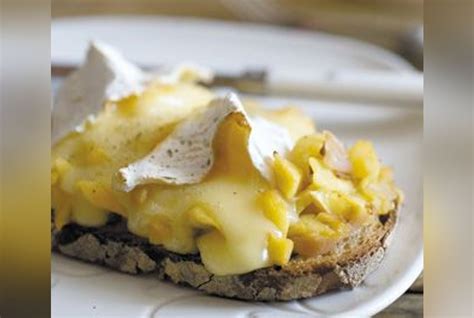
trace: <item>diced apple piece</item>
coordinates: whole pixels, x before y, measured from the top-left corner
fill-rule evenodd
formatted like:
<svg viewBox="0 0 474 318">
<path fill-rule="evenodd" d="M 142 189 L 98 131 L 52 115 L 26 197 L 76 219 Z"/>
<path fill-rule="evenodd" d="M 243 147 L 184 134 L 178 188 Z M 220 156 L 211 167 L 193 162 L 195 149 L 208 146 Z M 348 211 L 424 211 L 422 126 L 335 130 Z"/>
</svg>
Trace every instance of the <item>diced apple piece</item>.
<svg viewBox="0 0 474 318">
<path fill-rule="evenodd" d="M 323 133 L 325 137 L 324 151 L 323 162 L 331 169 L 340 173 L 349 174 L 351 171 L 351 164 L 348 159 L 348 155 L 343 143 L 334 135 L 328 131 L 324 131 Z"/>
<path fill-rule="evenodd" d="M 375 181 L 369 177 L 364 178 L 359 185 L 360 192 L 363 196 L 372 206 L 375 213 L 380 214 L 385 214 L 391 211 L 395 208 L 395 200 L 403 200 L 403 193 L 398 189 L 394 185 L 392 181 Z"/>
<path fill-rule="evenodd" d="M 362 179 L 369 176 L 374 178 L 378 177 L 380 170 L 380 164 L 372 143 L 368 141 L 361 140 L 355 143 L 349 151 L 349 160 L 351 161 L 353 170 L 352 171 L 355 178 Z"/>
<path fill-rule="evenodd" d="M 348 222 L 354 225 L 359 225 L 363 223 L 366 219 L 368 215 L 365 205 L 365 201 L 355 195 L 339 195 L 339 199 L 333 198 L 331 202 L 331 207 L 336 213 L 342 217 Z"/>
<path fill-rule="evenodd" d="M 285 197 L 285 198 L 290 199 L 294 197 L 298 190 L 300 186 L 302 179 L 302 174 L 299 168 L 289 161 L 283 158 L 279 155 L 275 154 L 274 158 L 274 162 L 273 166 L 277 185 L 279 189 Z"/>
<path fill-rule="evenodd" d="M 313 214 L 304 214 L 306 215 L 301 215 L 299 221 L 291 225 L 288 233 L 288 237 L 297 236 L 309 236 L 313 234 L 319 235 L 319 236 L 327 238 L 333 238 L 337 237 L 336 232 L 332 228 L 325 224 L 324 224 L 317 219 L 317 215 Z"/>
<path fill-rule="evenodd" d="M 334 175 L 334 173 L 329 169 L 323 166 L 318 159 L 314 158 L 309 158 L 309 164 L 313 173 L 312 187 L 314 187 L 317 189 L 323 189 L 333 191 L 337 191 L 345 193 L 349 193 L 354 191 L 354 187 L 350 181 L 341 179 Z"/>
<path fill-rule="evenodd" d="M 333 214 L 322 212 L 322 213 L 317 214 L 316 219 L 322 223 L 327 225 L 333 230 L 337 233 L 341 235 L 345 234 L 349 230 L 347 224 L 342 221 L 339 217 Z"/>
<path fill-rule="evenodd" d="M 270 258 L 274 264 L 281 266 L 287 264 L 290 259 L 293 250 L 294 242 L 284 237 L 277 237 L 271 233 L 268 238 L 268 251 Z"/>
<path fill-rule="evenodd" d="M 296 212 L 298 215 L 309 208 L 313 201 L 314 200 L 311 194 L 311 191 L 305 190 L 298 195 L 295 200 L 295 206 Z"/>
<path fill-rule="evenodd" d="M 364 200 L 354 195 L 334 192 L 318 191 L 309 191 L 314 200 L 314 204 L 326 212 L 343 219 L 343 220 L 352 224 L 359 224 L 365 220 L 367 213 Z"/>
<path fill-rule="evenodd" d="M 290 239 L 294 242 L 294 251 L 303 256 L 310 257 L 325 253 L 331 250 L 334 246 L 338 237 L 341 235 L 335 231 L 329 226 L 318 220 L 316 214 L 305 214 L 307 215 L 302 215 L 297 223 L 291 225 L 289 230 L 288 237 Z"/>
<path fill-rule="evenodd" d="M 332 211 L 329 205 L 330 201 L 329 197 L 330 193 L 323 191 L 308 191 L 312 199 L 312 203 L 314 203 L 316 207 L 322 211 L 328 212 Z"/>
<path fill-rule="evenodd" d="M 286 235 L 289 226 L 288 209 L 288 205 L 286 202 L 276 190 L 270 190 L 261 194 L 259 198 L 258 197 L 258 202 L 262 209 L 266 218 L 273 222 L 282 233 Z"/>
<path fill-rule="evenodd" d="M 301 169 L 305 177 L 305 179 L 309 178 L 309 170 L 308 161 L 310 157 L 322 157 L 321 152 L 324 145 L 325 139 L 324 134 L 314 134 L 312 135 L 308 135 L 300 138 L 296 143 L 289 155 L 289 159 L 297 166 Z"/>
</svg>

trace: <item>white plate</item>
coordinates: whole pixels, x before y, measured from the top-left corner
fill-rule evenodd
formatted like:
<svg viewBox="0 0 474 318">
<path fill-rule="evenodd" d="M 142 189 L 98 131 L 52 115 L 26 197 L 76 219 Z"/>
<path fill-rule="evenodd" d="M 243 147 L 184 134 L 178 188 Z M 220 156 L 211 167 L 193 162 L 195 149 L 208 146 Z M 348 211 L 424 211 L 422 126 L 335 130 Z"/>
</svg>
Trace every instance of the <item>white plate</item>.
<svg viewBox="0 0 474 318">
<path fill-rule="evenodd" d="M 299 105 L 314 118 L 320 128 L 332 130 L 346 142 L 350 143 L 359 138 L 368 138 L 374 141 L 377 150 L 384 162 L 394 167 L 397 182 L 406 194 L 406 201 L 392 243 L 379 269 L 368 277 L 362 286 L 351 291 L 336 292 L 311 299 L 286 303 L 252 303 L 207 296 L 193 290 L 158 281 L 153 277 L 137 277 L 122 274 L 96 266 L 70 260 L 58 255 L 52 256 L 52 312 L 55 317 L 117 316 L 122 317 L 286 317 L 341 315 L 346 316 L 370 316 L 386 307 L 407 289 L 422 270 L 422 174 L 421 163 L 422 141 L 422 115 L 418 109 L 388 107 L 383 105 L 371 105 L 260 97 L 270 107 L 291 103 Z M 316 70 L 335 67 L 394 70 L 411 69 L 409 65 L 395 55 L 372 46 L 344 38 L 279 28 L 205 21 L 149 17 L 97 17 L 54 20 L 52 27 L 52 63 L 76 63 L 81 62 L 88 40 L 100 39 L 119 47 L 127 57 L 142 64 L 172 64 L 190 60 L 224 71 L 234 71 L 250 65 L 267 67 L 270 71 L 304 75 Z"/>
</svg>

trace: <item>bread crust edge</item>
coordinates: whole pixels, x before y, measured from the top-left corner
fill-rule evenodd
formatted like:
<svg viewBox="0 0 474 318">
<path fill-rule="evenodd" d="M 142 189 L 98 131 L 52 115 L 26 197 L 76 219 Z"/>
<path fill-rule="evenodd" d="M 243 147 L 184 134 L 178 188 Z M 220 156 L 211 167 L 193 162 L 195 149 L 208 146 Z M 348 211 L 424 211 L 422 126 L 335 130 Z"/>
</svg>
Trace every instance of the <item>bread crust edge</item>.
<svg viewBox="0 0 474 318">
<path fill-rule="evenodd" d="M 52 224 L 52 250 L 77 259 L 106 266 L 130 274 L 151 273 L 163 280 L 169 280 L 177 284 L 190 286 L 206 293 L 223 297 L 257 301 L 286 301 L 311 297 L 338 289 L 349 289 L 359 286 L 367 276 L 377 268 L 383 259 L 398 218 L 398 207 L 389 213 L 376 239 L 342 258 L 292 259 L 286 266 L 262 268 L 245 274 L 220 276 L 212 274 L 206 270 L 198 255 L 181 255 L 167 251 L 158 246 L 154 246 L 128 232 L 121 222 L 107 225 L 107 230 L 99 228 L 88 228 L 73 224 L 65 226 L 62 230 L 56 230 Z"/>
</svg>

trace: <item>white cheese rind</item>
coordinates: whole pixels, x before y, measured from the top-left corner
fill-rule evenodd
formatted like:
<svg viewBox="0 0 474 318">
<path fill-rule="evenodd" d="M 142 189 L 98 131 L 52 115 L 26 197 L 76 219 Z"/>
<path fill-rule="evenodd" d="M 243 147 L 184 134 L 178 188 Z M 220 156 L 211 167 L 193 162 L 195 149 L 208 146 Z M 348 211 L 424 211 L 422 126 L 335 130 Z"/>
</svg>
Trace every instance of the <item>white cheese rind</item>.
<svg viewBox="0 0 474 318">
<path fill-rule="evenodd" d="M 288 130 L 261 117 L 253 117 L 250 122 L 251 130 L 248 143 L 248 151 L 252 162 L 255 167 L 268 181 L 273 182 L 273 175 L 271 165 L 271 161 L 275 152 L 285 157 L 287 153 L 293 146 L 293 141 L 290 136 Z M 251 120 L 248 117 L 247 120 Z"/>
<path fill-rule="evenodd" d="M 151 79 L 150 75 L 143 72 L 137 67 L 128 61 L 118 52 L 113 48 L 103 43 L 93 42 L 89 48 L 85 62 L 79 69 L 75 71 L 64 81 L 57 94 L 53 110 L 52 123 L 52 143 L 55 143 L 71 131 L 81 131 L 87 118 L 91 118 L 102 109 L 105 101 L 116 101 L 132 95 L 141 93 Z"/>
<path fill-rule="evenodd" d="M 82 66 L 67 77 L 59 89 L 54 104 L 52 118 L 52 143 L 55 143 L 72 131 L 83 132 L 85 122 L 93 120 L 95 115 L 99 112 L 107 101 L 115 102 L 132 95 L 139 95 L 154 81 L 170 84 L 181 82 L 210 82 L 214 75 L 210 69 L 191 63 L 184 63 L 170 70 L 159 73 L 151 73 L 145 72 L 132 63 L 128 61 L 116 50 L 112 47 L 100 42 L 92 42 L 88 50 L 86 60 Z"/>
<path fill-rule="evenodd" d="M 170 135 L 145 157 L 119 170 L 119 182 L 117 187 L 124 191 L 130 191 L 138 185 L 153 183 L 161 183 L 178 185 L 199 183 L 210 171 L 214 162 L 213 141 L 220 123 L 233 113 L 240 114 L 249 126 L 250 132 L 248 143 L 248 152 L 254 166 L 266 179 L 272 182 L 272 175 L 269 161 L 273 157 L 273 153 L 277 152 L 283 155 L 292 147 L 292 141 L 286 129 L 280 127 L 261 118 L 250 119 L 238 98 L 235 94 L 229 94 L 227 97 L 214 99 L 205 111 L 189 118 L 180 123 Z"/>
</svg>

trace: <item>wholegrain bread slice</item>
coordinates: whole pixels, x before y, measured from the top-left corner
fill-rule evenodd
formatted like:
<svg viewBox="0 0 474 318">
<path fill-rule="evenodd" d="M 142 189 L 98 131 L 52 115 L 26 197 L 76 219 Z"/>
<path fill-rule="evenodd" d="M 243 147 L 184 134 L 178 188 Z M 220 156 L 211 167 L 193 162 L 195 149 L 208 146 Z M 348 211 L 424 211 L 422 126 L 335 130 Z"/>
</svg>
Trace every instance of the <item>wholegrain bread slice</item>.
<svg viewBox="0 0 474 318">
<path fill-rule="evenodd" d="M 69 224 L 58 230 L 52 226 L 52 249 L 65 255 L 85 261 L 100 264 L 130 274 L 153 273 L 160 279 L 167 279 L 177 284 L 187 285 L 210 294 L 237 299 L 263 301 L 285 301 L 315 296 L 331 290 L 357 287 L 369 273 L 376 269 L 383 258 L 397 219 L 398 203 L 397 208 L 385 215 L 380 216 L 377 222 L 362 227 L 340 243 L 328 254 L 305 259 L 295 255 L 287 265 L 259 269 L 245 274 L 221 276 L 211 274 L 203 265 L 199 255 L 182 255 L 170 252 L 159 246 L 150 244 L 147 240 L 130 233 L 127 229 L 126 220 L 114 214 L 105 226 L 96 228 L 86 227 L 75 224 Z"/>
</svg>

